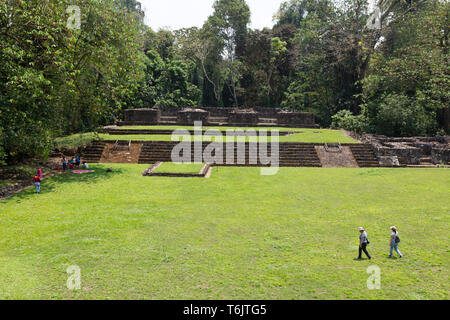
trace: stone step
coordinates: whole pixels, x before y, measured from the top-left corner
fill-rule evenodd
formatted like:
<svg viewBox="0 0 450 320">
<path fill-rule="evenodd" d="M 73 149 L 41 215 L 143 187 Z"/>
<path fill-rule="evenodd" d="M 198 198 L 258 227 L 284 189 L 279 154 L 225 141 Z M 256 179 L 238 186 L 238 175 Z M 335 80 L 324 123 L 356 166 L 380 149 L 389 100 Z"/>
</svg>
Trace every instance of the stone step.
<svg viewBox="0 0 450 320">
<path fill-rule="evenodd" d="M 161 116 L 160 119 L 163 120 L 177 120 L 178 118 L 178 116 Z"/>
</svg>

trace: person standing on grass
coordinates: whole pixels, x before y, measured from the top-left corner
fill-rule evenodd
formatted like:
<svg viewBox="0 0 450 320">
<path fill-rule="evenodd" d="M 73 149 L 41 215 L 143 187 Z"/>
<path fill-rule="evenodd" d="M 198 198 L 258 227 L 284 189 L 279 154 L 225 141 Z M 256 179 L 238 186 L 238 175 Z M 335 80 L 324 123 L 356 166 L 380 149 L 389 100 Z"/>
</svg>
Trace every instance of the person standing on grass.
<svg viewBox="0 0 450 320">
<path fill-rule="evenodd" d="M 362 227 L 359 228 L 360 233 L 359 240 L 360 240 L 359 247 L 359 254 L 357 259 L 360 260 L 362 259 L 362 254 L 363 250 L 364 252 L 369 259 L 370 261 L 371 257 L 370 254 L 368 252 L 366 246 L 370 243 L 367 237 L 367 234 L 364 228 Z"/>
<path fill-rule="evenodd" d="M 33 180 L 35 187 L 35 192 L 39 194 L 40 192 L 40 187 L 41 179 L 37 174 L 33 179 Z"/>
<path fill-rule="evenodd" d="M 77 155 L 75 161 L 77 169 L 78 168 L 80 167 L 81 160 L 79 155 Z"/>
<path fill-rule="evenodd" d="M 40 179 L 42 176 L 42 169 L 40 168 L 39 167 L 37 171 L 37 175 Z"/>
<path fill-rule="evenodd" d="M 67 162 L 65 157 L 63 155 L 62 164 L 63 168 L 63 172 L 65 172 L 67 169 Z"/>
<path fill-rule="evenodd" d="M 390 253 L 389 257 L 392 258 L 393 250 L 395 249 L 401 259 L 403 256 L 399 250 L 398 247 L 399 242 L 400 244 L 400 237 L 399 239 L 397 228 L 394 226 L 393 226 L 390 228 L 392 232 L 390 238 Z"/>
</svg>

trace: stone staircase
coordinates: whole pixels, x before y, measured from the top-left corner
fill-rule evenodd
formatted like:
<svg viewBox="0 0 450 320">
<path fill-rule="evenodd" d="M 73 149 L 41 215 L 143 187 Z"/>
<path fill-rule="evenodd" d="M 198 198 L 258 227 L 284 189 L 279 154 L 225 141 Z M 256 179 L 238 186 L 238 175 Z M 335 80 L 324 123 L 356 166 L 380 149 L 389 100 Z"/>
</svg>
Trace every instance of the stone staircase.
<svg viewBox="0 0 450 320">
<path fill-rule="evenodd" d="M 208 121 L 210 125 L 217 125 L 219 126 L 228 124 L 228 117 L 214 117 L 210 116 L 209 121 Z"/>
<path fill-rule="evenodd" d="M 314 144 L 287 143 L 280 143 L 279 151 L 280 155 L 280 167 L 322 167 L 321 163 L 316 150 Z"/>
<path fill-rule="evenodd" d="M 420 158 L 420 165 L 425 166 L 435 166 L 435 164 L 434 164 L 431 156 L 427 156 L 429 157 L 424 157 Z"/>
<path fill-rule="evenodd" d="M 156 141 L 150 141 L 144 143 L 141 149 L 139 160 L 138 164 L 154 164 L 157 162 L 171 162 L 171 153 L 173 148 L 176 144 L 176 142 Z"/>
<path fill-rule="evenodd" d="M 278 120 L 275 118 L 259 118 L 259 122 L 258 126 L 276 126 L 278 124 Z"/>
<path fill-rule="evenodd" d="M 378 160 L 371 146 L 372 145 L 364 144 L 351 144 L 350 147 L 352 153 L 359 167 L 379 167 L 380 165 Z"/>
<path fill-rule="evenodd" d="M 281 143 L 279 149 L 279 165 L 282 167 L 321 167 L 321 163 L 316 151 L 314 144 L 286 143 Z M 157 162 L 170 162 L 172 150 L 177 144 L 177 142 L 154 141 L 144 142 L 139 159 L 139 164 L 153 164 Z M 227 146 L 223 151 L 223 166 L 262 166 L 262 163 L 257 151 L 254 153 L 258 155 L 257 163 L 250 163 L 250 150 L 256 151 L 257 145 L 252 143 L 245 143 L 244 146 L 235 143 L 232 149 L 234 154 L 228 154 Z M 195 145 L 191 144 L 191 159 L 194 160 Z M 271 154 L 270 144 L 269 143 L 266 150 L 269 157 Z M 229 155 L 233 160 L 233 164 L 226 164 Z M 202 143 L 202 150 L 204 150 L 209 143 Z M 241 148 L 246 151 L 240 153 Z"/>
<path fill-rule="evenodd" d="M 161 124 L 171 124 L 175 125 L 177 124 L 178 118 L 177 116 L 161 116 L 160 121 Z"/>
<path fill-rule="evenodd" d="M 82 160 L 87 162 L 88 163 L 99 163 L 101 159 L 105 146 L 105 142 L 99 141 L 95 141 L 85 149 L 82 156 Z"/>
</svg>

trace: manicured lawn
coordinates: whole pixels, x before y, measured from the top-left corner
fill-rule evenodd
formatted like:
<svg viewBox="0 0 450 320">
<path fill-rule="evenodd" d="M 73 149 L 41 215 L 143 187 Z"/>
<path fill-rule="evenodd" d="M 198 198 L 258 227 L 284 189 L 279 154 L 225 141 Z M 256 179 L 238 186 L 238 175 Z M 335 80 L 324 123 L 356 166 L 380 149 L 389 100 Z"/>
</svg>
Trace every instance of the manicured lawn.
<svg viewBox="0 0 450 320">
<path fill-rule="evenodd" d="M 124 130 L 134 129 L 153 130 L 172 130 L 181 129 L 194 130 L 195 126 L 176 126 L 178 125 L 170 126 L 159 126 L 124 126 L 118 127 L 115 129 Z M 230 130 L 261 130 L 263 127 L 238 127 L 216 126 L 202 126 L 203 130 L 207 130 L 212 129 L 223 131 Z M 275 127 L 268 127 L 267 130 L 290 131 L 316 130 L 319 129 L 307 129 L 297 128 Z"/>
<path fill-rule="evenodd" d="M 155 173 L 178 173 L 195 174 L 199 174 L 204 165 L 203 163 L 193 163 L 189 164 L 185 163 L 181 164 L 177 164 L 169 162 L 165 162 L 153 171 Z"/>
<path fill-rule="evenodd" d="M 358 141 L 346 135 L 344 131 L 339 130 L 319 129 L 290 129 L 300 132 L 287 136 L 279 136 L 279 142 L 294 142 L 317 143 L 330 143 L 334 142 L 347 143 L 359 143 Z M 101 139 L 106 140 L 122 140 L 145 141 L 172 141 L 172 135 L 118 135 L 100 134 Z M 198 141 L 204 140 L 205 141 L 211 141 L 212 137 L 208 136 L 199 137 L 189 136 L 187 139 Z M 254 141 L 247 137 L 231 137 L 231 141 Z M 266 137 L 268 141 L 272 141 L 270 137 Z M 225 132 L 223 138 L 225 140 Z M 252 138 L 256 140 L 256 137 Z"/>
<path fill-rule="evenodd" d="M 90 144 L 93 141 L 98 139 L 99 138 L 97 134 L 90 132 L 92 133 L 87 133 L 75 134 L 68 136 L 64 137 L 56 138 L 54 142 L 56 148 L 60 149 L 64 148 L 68 149 L 75 148 L 79 146 L 86 145 Z"/>
<path fill-rule="evenodd" d="M 43 181 L 41 195 L 35 195 L 31 188 L 0 204 L 0 299 L 319 299 L 449 299 L 449 246 L 448 248 L 450 171 L 446 169 L 350 169 L 282 168 L 276 176 L 261 176 L 259 168 L 214 168 L 210 179 L 196 179 L 141 177 L 147 165 L 92 165 L 95 175 L 62 175 Z M 359 225 L 366 227 L 371 243 L 368 249 L 375 259 L 356 261 Z M 400 230 L 402 259 L 387 259 L 390 225 L 396 225 Z M 66 268 L 72 265 L 81 267 L 81 291 L 68 291 Z M 381 267 L 381 290 L 367 290 L 366 283 L 368 278 L 367 267 L 373 265 Z M 112 173 L 105 172 L 108 167 L 114 168 Z"/>
</svg>

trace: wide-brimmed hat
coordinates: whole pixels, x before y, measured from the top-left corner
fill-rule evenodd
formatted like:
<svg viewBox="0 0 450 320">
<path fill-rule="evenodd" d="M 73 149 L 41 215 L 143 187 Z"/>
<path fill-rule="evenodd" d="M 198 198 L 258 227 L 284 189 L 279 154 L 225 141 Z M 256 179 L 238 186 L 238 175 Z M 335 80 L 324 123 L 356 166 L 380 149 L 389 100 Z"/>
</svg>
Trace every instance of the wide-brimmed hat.
<svg viewBox="0 0 450 320">
<path fill-rule="evenodd" d="M 391 230 L 395 229 L 396 230 L 398 229 L 394 226 L 391 226 L 390 229 Z"/>
<path fill-rule="evenodd" d="M 362 227 L 359 227 L 359 231 L 364 231 L 366 230 Z"/>
</svg>

